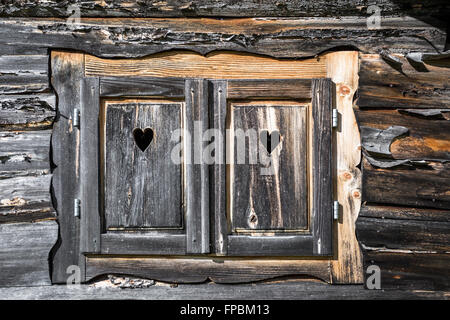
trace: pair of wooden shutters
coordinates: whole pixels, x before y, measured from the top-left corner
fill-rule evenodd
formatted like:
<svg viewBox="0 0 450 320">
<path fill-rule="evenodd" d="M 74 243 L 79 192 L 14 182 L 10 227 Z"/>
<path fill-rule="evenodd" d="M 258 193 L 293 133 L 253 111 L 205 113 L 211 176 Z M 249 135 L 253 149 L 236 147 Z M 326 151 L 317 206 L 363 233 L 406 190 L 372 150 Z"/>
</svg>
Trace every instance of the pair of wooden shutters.
<svg viewBox="0 0 450 320">
<path fill-rule="evenodd" d="M 188 255 L 209 254 L 236 256 L 311 256 L 332 254 L 332 123 L 333 83 L 328 79 L 251 80 L 222 80 L 100 77 L 83 79 L 81 88 L 82 94 L 80 130 L 81 178 L 81 253 L 133 255 Z"/>
</svg>

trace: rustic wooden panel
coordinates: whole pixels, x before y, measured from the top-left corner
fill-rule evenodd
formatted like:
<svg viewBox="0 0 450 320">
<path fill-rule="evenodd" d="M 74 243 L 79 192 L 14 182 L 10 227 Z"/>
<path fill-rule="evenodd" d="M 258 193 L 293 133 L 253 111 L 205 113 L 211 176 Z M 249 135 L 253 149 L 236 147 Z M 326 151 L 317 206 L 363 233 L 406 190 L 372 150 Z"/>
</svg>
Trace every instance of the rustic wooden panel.
<svg viewBox="0 0 450 320">
<path fill-rule="evenodd" d="M 359 75 L 360 80 L 358 106 L 363 107 L 394 108 L 437 108 L 448 109 L 450 102 L 450 89 L 448 86 L 448 79 L 450 76 L 450 69 L 426 65 L 427 73 L 422 70 L 417 70 L 401 55 L 393 55 L 399 62 L 400 66 L 393 67 L 379 55 L 375 54 L 363 54 L 361 57 L 361 63 Z"/>
<path fill-rule="evenodd" d="M 227 253 L 232 256 L 281 256 L 285 257 L 304 256 L 311 256 L 315 246 L 317 246 L 312 236 L 287 235 L 261 236 L 256 235 L 230 235 L 228 238 L 228 248 Z"/>
<path fill-rule="evenodd" d="M 153 78 L 133 77 L 132 79 L 124 77 L 102 77 L 100 81 L 100 95 L 104 97 L 131 96 L 141 96 L 145 95 L 150 96 L 160 96 L 174 98 L 179 98 L 184 97 L 184 80 L 180 79 L 161 79 Z"/>
<path fill-rule="evenodd" d="M 362 207 L 359 216 L 363 217 L 385 219 L 411 220 L 426 221 L 435 221 L 450 222 L 450 210 L 444 210 L 425 208 L 398 207 L 390 206 L 377 206 L 367 205 Z"/>
<path fill-rule="evenodd" d="M 301 60 L 284 60 L 276 59 L 265 56 L 224 51 L 211 53 L 205 56 L 191 51 L 176 50 L 163 54 L 157 54 L 137 59 L 103 59 L 90 55 L 86 55 L 86 76 L 109 76 L 169 77 L 190 77 L 214 79 L 271 79 L 306 78 L 323 77 L 325 73 L 325 57 Z M 305 96 L 309 95 L 310 91 L 305 90 Z M 270 86 L 264 87 L 260 89 L 270 89 Z M 291 92 L 298 95 L 299 93 Z"/>
<path fill-rule="evenodd" d="M 343 3 L 337 3 L 330 6 L 328 1 L 322 0 L 313 2 L 302 0 L 267 0 L 262 3 L 256 0 L 245 0 L 237 2 L 228 0 L 213 1 L 203 0 L 196 0 L 187 2 L 179 0 L 133 2 L 122 0 L 114 0 L 106 2 L 91 0 L 80 2 L 73 0 L 63 2 L 54 0 L 43 1 L 39 0 L 29 0 L 19 5 L 10 5 L 7 0 L 0 7 L 0 16 L 47 17 L 68 17 L 75 13 L 75 8 L 78 8 L 80 15 L 84 17 L 173 17 L 200 16 L 223 17 L 257 17 L 261 16 L 280 17 L 299 17 L 304 16 L 308 17 L 361 16 L 367 16 L 367 2 L 363 0 L 354 0 Z M 385 16 L 397 15 L 440 16 L 444 17 L 444 10 L 448 9 L 448 3 L 443 0 L 434 0 L 419 4 L 411 0 L 398 1 L 386 0 L 379 0 L 376 4 Z"/>
<path fill-rule="evenodd" d="M 48 65 L 48 55 L 6 55 L 4 56 L 0 56 L 0 94 L 9 93 L 19 93 L 42 92 L 49 88 Z"/>
<path fill-rule="evenodd" d="M 52 161 L 55 166 L 53 173 L 52 185 L 54 198 L 54 206 L 58 213 L 59 231 L 58 243 L 51 255 L 53 264 L 52 271 L 52 283 L 65 283 L 67 279 L 66 271 L 68 266 L 73 265 L 82 266 L 83 261 L 79 261 L 79 242 L 80 222 L 78 218 L 74 217 L 74 198 L 79 197 L 79 185 L 80 181 L 79 170 L 80 162 L 79 153 L 80 131 L 72 126 L 73 120 L 72 116 L 74 108 L 80 108 L 81 95 L 80 82 L 83 75 L 83 54 L 55 52 L 51 54 L 52 84 L 58 97 L 58 114 L 53 129 L 52 142 Z"/>
<path fill-rule="evenodd" d="M 11 54 L 15 52 L 30 53 L 43 48 L 63 48 L 77 50 L 104 57 L 136 57 L 173 49 L 189 49 L 203 54 L 216 50 L 233 50 L 265 54 L 276 57 L 308 57 L 335 47 L 354 47 L 366 52 L 378 52 L 388 46 L 393 52 L 406 53 L 410 51 L 433 52 L 444 49 L 446 38 L 446 32 L 413 18 L 384 17 L 380 29 L 368 29 L 366 18 L 346 17 L 348 18 L 297 19 L 256 19 L 250 18 L 225 20 L 200 18 L 196 19 L 107 19 L 101 18 L 81 19 L 80 24 L 67 24 L 65 19 L 0 19 L 0 54 Z"/>
<path fill-rule="evenodd" d="M 443 290 L 447 291 L 450 287 L 450 271 L 448 266 L 450 265 L 450 254 L 416 253 L 393 252 L 373 251 L 365 251 L 364 256 L 364 260 L 365 269 L 370 265 L 376 265 L 380 267 L 381 273 L 381 289 L 400 289 L 404 290 L 409 289 L 430 291 L 431 290 Z"/>
<path fill-rule="evenodd" d="M 171 140 L 172 132 L 181 128 L 181 121 L 182 103 L 154 103 L 150 101 L 137 104 L 107 104 L 106 112 L 105 177 L 105 216 L 107 228 L 122 227 L 129 227 L 180 228 L 182 224 L 182 186 L 181 165 L 173 162 L 171 158 L 171 152 L 181 141 Z M 154 133 L 148 137 L 149 143 L 144 151 L 140 149 L 133 138 L 134 130 L 139 129 L 144 130 L 148 128 Z"/>
<path fill-rule="evenodd" d="M 140 255 L 149 255 L 153 254 L 164 255 L 184 255 L 186 252 L 186 235 L 182 234 L 165 234 L 159 233 L 156 235 L 150 235 L 143 233 L 129 233 L 125 234 L 121 233 L 109 233 L 101 235 L 101 253 L 104 254 Z"/>
<path fill-rule="evenodd" d="M 228 86 L 227 97 L 233 99 L 238 99 L 278 97 L 308 100 L 311 99 L 311 80 L 297 80 L 272 80 L 260 79 L 258 80 L 240 80 L 228 81 Z M 315 71 L 318 66 L 313 66 L 308 67 L 307 72 L 295 72 L 290 75 L 286 75 L 282 73 L 282 70 L 275 70 L 273 76 L 279 79 L 286 77 L 295 77 L 309 75 Z M 242 76 L 248 78 L 244 69 Z M 321 77 L 325 77 L 324 73 Z M 326 59 L 322 58 L 323 62 Z"/>
<path fill-rule="evenodd" d="M 0 232 L 2 241 L 0 241 L 0 261 L 1 269 L 0 286 L 32 286 L 51 285 L 48 257 L 51 249 L 55 243 L 58 236 L 58 224 L 54 221 L 43 221 L 45 222 L 29 223 L 0 224 Z M 5 189 L 1 186 L 0 190 Z"/>
<path fill-rule="evenodd" d="M 449 176 L 449 163 L 431 163 L 422 168 L 419 167 L 410 169 L 407 168 L 387 169 L 376 168 L 369 164 L 367 160 L 363 160 L 363 179 L 362 183 L 363 189 L 363 196 L 361 200 L 374 203 L 402 205 L 420 207 L 428 207 L 444 209 L 450 209 L 449 186 L 448 182 Z"/>
<path fill-rule="evenodd" d="M 308 200 L 307 147 L 307 105 L 286 105 L 282 103 L 267 105 L 248 105 L 236 103 L 231 106 L 234 151 L 232 157 L 234 165 L 230 180 L 232 187 L 231 228 L 233 232 L 246 231 L 291 230 L 308 229 Z M 270 133 L 270 137 L 265 137 L 266 133 Z M 269 140 L 264 144 L 263 138 Z M 272 146 L 267 145 L 272 140 Z"/>
<path fill-rule="evenodd" d="M 36 94 L 34 95 L 6 95 L 0 96 L 0 126 L 1 130 L 27 130 L 46 129 L 51 128 L 56 112 L 55 107 L 56 109 L 55 94 Z"/>
<path fill-rule="evenodd" d="M 359 109 L 355 111 L 360 126 L 364 126 L 384 130 L 391 126 L 401 126 L 407 129 L 407 133 L 396 139 L 391 140 L 387 146 L 391 154 L 393 159 L 404 159 L 421 160 L 425 159 L 434 160 L 450 160 L 450 121 L 442 117 L 428 117 L 407 113 L 399 112 L 399 110 L 375 110 Z"/>
<path fill-rule="evenodd" d="M 359 216 L 356 224 L 358 240 L 366 246 L 371 247 L 385 247 L 391 249 L 400 249 L 422 251 L 433 251 L 446 252 L 450 251 L 450 222 L 434 221 L 429 221 L 385 219 L 363 217 Z"/>
<path fill-rule="evenodd" d="M 203 257 L 137 257 L 133 258 L 109 257 L 94 257 L 87 257 L 87 278 L 90 279 L 99 275 L 111 273 L 120 274 L 129 274 L 164 281 L 183 283 L 196 283 L 203 282 L 208 278 L 217 283 L 241 283 L 292 275 L 307 275 L 329 282 L 329 262 L 325 260 L 294 260 L 278 258 L 274 259 L 234 258 L 235 259 L 217 257 L 213 258 Z"/>
</svg>

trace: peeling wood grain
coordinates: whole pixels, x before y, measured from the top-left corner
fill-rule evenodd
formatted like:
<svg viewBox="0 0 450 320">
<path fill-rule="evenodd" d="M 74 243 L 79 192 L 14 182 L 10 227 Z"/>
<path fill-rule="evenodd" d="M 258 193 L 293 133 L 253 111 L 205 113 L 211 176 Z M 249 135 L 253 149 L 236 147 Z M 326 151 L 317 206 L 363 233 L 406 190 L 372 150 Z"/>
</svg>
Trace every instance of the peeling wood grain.
<svg viewBox="0 0 450 320">
<path fill-rule="evenodd" d="M 48 256 L 49 258 L 49 251 L 56 241 L 58 233 L 58 224 L 54 221 L 45 221 L 34 223 L 22 223 L 0 224 L 0 233 L 2 241 L 0 241 L 0 261 L 1 269 L 0 286 L 34 286 L 51 285 Z"/>
<path fill-rule="evenodd" d="M 48 55 L 4 55 L 0 57 L 0 94 L 3 94 L 41 92 L 49 89 L 48 64 Z"/>
<path fill-rule="evenodd" d="M 218 50 L 233 50 L 264 54 L 275 57 L 301 57 L 314 56 L 321 52 L 335 48 L 352 47 L 367 52 L 374 53 L 388 46 L 392 52 L 406 53 L 412 50 L 419 50 L 423 52 L 435 52 L 435 48 L 442 50 L 445 43 L 446 35 L 444 31 L 413 18 L 385 17 L 380 29 L 373 30 L 367 29 L 367 18 L 344 17 L 342 18 L 298 19 L 262 19 L 248 18 L 223 20 L 204 18 L 182 19 L 125 19 L 82 18 L 79 24 L 67 24 L 66 19 L 0 19 L 0 54 L 11 54 L 15 52 L 31 53 L 43 48 L 55 49 L 60 48 L 79 50 L 101 57 L 140 57 L 161 51 L 187 49 L 203 54 Z"/>
<path fill-rule="evenodd" d="M 444 119 L 440 116 L 448 109 L 412 109 L 387 110 L 379 109 L 357 109 L 355 112 L 360 126 L 363 133 L 363 144 L 369 154 L 378 160 L 382 160 L 386 157 L 397 160 L 422 160 L 445 161 L 450 160 L 450 121 Z M 407 129 L 407 132 L 400 137 L 394 138 L 389 145 L 388 140 L 382 148 L 381 142 L 376 139 L 368 139 L 366 132 L 376 138 L 379 136 L 373 136 L 377 132 L 384 132 L 390 127 L 402 127 Z M 372 152 L 372 148 L 364 144 L 368 141 L 374 144 L 375 149 L 379 149 L 383 148 L 384 152 L 380 153 Z M 406 163 L 409 161 L 400 161 L 400 163 Z"/>
<path fill-rule="evenodd" d="M 359 74 L 360 80 L 359 96 L 358 103 L 359 107 L 376 108 L 415 108 L 448 109 L 450 104 L 450 88 L 448 84 L 448 80 L 450 76 L 450 70 L 433 66 L 427 66 L 427 72 L 418 71 L 402 56 L 398 54 L 394 56 L 403 62 L 401 72 L 394 69 L 378 55 L 374 54 L 361 54 L 361 66 Z"/>
<path fill-rule="evenodd" d="M 86 17 L 188 17 L 200 16 L 223 17 L 257 17 L 261 16 L 280 17 L 331 17 L 348 15 L 353 16 L 368 16 L 367 10 L 368 4 L 365 0 L 338 1 L 332 5 L 324 0 L 312 1 L 298 0 L 267 0 L 263 2 L 256 0 L 243 0 L 239 1 L 221 0 L 216 1 L 200 0 L 185 1 L 181 0 L 169 0 L 163 1 L 147 0 L 141 1 L 111 0 L 107 1 L 89 0 L 80 2 L 76 0 L 61 1 L 51 0 L 44 1 L 40 0 L 22 0 L 19 4 L 11 0 L 2 0 L 0 8 L 0 16 L 47 17 L 68 17 L 75 12 L 72 6 L 76 5 L 81 16 Z M 448 3 L 444 0 L 432 0 L 418 4 L 411 0 L 396 1 L 388 0 L 378 0 L 376 4 L 382 12 L 383 16 L 406 15 L 434 18 L 439 17 L 444 20 L 446 10 L 448 10 Z"/>
<path fill-rule="evenodd" d="M 395 139 L 407 133 L 408 132 L 408 128 L 400 126 L 392 126 L 384 130 L 364 126 L 360 126 L 361 134 L 362 146 L 369 154 L 374 156 L 381 157 L 392 158 L 392 155 L 390 151 L 390 147 L 394 139 Z"/>
<path fill-rule="evenodd" d="M 0 95 L 0 130 L 32 130 L 47 129 L 51 128 L 56 112 L 56 98 L 54 94 L 37 94 L 33 95 Z"/>
</svg>

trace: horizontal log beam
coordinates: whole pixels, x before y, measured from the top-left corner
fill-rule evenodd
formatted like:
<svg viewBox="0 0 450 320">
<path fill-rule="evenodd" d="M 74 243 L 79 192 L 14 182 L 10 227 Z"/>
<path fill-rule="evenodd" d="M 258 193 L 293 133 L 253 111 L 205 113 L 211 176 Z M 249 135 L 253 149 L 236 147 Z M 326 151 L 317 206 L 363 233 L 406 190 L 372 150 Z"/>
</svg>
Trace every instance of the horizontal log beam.
<svg viewBox="0 0 450 320">
<path fill-rule="evenodd" d="M 82 18 L 79 24 L 68 24 L 66 19 L 0 19 L 0 54 L 33 53 L 44 48 L 62 48 L 83 51 L 100 57 L 138 57 L 173 49 L 188 49 L 204 54 L 216 50 L 233 50 L 264 54 L 281 58 L 314 56 L 324 51 L 336 48 L 356 48 L 364 52 L 377 52 L 388 46 L 393 52 L 405 53 L 418 50 L 422 52 L 435 52 L 435 47 L 443 50 L 446 39 L 446 32 L 413 18 L 384 18 L 380 29 L 367 29 L 367 18 L 346 17 L 341 19 L 331 18 L 307 19 L 262 19 L 250 18 L 221 20 L 204 18 L 184 19 L 120 19 Z"/>
<path fill-rule="evenodd" d="M 450 222 L 450 210 L 429 209 L 405 207 L 385 206 L 378 206 L 366 205 L 361 207 L 361 209 L 359 213 L 359 217 L 386 219 L 412 220 L 425 221 L 435 221 Z"/>
</svg>

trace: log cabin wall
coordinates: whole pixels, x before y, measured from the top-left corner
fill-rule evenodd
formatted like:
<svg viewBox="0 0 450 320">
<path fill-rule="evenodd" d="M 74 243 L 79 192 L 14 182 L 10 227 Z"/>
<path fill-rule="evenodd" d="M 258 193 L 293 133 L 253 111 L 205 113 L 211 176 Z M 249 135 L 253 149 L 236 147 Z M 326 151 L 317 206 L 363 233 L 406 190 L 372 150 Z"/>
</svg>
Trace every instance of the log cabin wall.
<svg viewBox="0 0 450 320">
<path fill-rule="evenodd" d="M 51 150 L 52 123 L 56 117 L 67 117 L 56 110 L 57 98 L 50 84 L 49 56 L 52 49 L 80 51 L 102 57 L 139 57 L 171 49 L 185 49 L 204 54 L 214 50 L 232 50 L 262 54 L 279 58 L 299 58 L 310 57 L 332 50 L 360 50 L 359 90 L 354 108 L 362 138 L 362 206 L 356 225 L 357 236 L 363 250 L 365 268 L 374 263 L 381 268 L 382 288 L 398 287 L 440 289 L 449 287 L 450 169 L 448 161 L 450 156 L 449 60 L 446 18 L 449 14 L 447 1 L 428 1 L 420 5 L 413 1 L 380 0 L 375 3 L 381 10 L 382 19 L 379 29 L 367 28 L 368 1 L 359 0 L 341 1 L 330 4 L 326 1 L 268 1 L 263 4 L 256 0 L 230 1 L 146 1 L 134 2 L 116 0 L 106 1 L 6 1 L 0 1 L 0 268 L 0 286 L 29 286 L 51 284 L 49 262 L 52 248 L 58 245 L 58 224 L 55 208 L 61 208 L 52 195 L 51 182 L 54 166 Z M 68 24 L 67 19 L 75 8 L 81 14 L 79 23 Z"/>
</svg>

